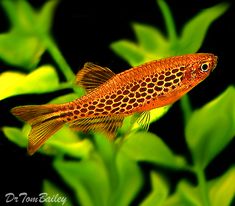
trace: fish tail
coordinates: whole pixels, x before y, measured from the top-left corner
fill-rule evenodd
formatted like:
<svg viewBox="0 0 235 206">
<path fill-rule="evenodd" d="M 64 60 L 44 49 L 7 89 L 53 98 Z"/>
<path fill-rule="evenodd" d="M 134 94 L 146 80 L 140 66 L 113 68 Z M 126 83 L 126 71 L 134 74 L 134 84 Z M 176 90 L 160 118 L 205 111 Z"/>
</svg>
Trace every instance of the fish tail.
<svg viewBox="0 0 235 206">
<path fill-rule="evenodd" d="M 30 105 L 26 106 L 22 106 L 16 107 L 11 110 L 11 113 L 20 119 L 28 123 L 32 126 L 32 128 L 29 134 L 28 147 L 28 153 L 29 155 L 33 155 L 45 142 L 45 141 L 62 127 L 64 123 L 63 119 L 60 117 L 59 112 L 58 105 Z"/>
</svg>

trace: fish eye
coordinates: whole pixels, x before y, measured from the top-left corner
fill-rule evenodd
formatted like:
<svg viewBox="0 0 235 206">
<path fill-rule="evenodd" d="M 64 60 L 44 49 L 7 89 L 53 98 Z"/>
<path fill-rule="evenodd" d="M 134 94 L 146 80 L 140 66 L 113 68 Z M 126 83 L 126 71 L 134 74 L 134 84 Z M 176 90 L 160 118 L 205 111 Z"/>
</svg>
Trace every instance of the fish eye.
<svg viewBox="0 0 235 206">
<path fill-rule="evenodd" d="M 201 71 L 203 72 L 207 72 L 209 68 L 209 63 L 203 63 L 201 66 Z"/>
</svg>

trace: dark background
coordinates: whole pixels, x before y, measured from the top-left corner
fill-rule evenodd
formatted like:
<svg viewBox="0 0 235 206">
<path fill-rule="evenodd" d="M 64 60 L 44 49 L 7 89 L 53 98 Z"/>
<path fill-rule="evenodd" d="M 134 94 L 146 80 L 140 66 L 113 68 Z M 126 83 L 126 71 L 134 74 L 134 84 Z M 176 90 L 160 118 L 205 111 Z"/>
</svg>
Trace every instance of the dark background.
<svg viewBox="0 0 235 206">
<path fill-rule="evenodd" d="M 82 66 L 85 62 L 90 61 L 110 68 L 117 73 L 125 70 L 130 67 L 127 63 L 114 54 L 109 47 L 112 42 L 123 38 L 135 40 L 135 36 L 131 27 L 131 23 L 135 22 L 146 23 L 157 27 L 165 31 L 163 19 L 155 0 L 142 0 L 134 1 L 128 0 L 100 1 L 90 0 L 84 1 L 62 0 L 56 10 L 52 31 L 55 39 L 60 49 L 68 63 L 73 69 L 75 74 Z M 71 192 L 58 177 L 50 164 L 52 159 L 37 153 L 31 157 L 26 154 L 26 149 L 22 149 L 10 142 L 4 137 L 2 132 L 0 132 L 0 185 L 0 196 L 4 201 L 4 196 L 7 192 L 37 194 L 41 193 L 41 184 L 43 179 L 47 178 L 59 185 L 65 188 L 66 191 Z M 230 8 L 225 14 L 212 24 L 209 30 L 200 52 L 209 52 L 214 53 L 219 56 L 219 63 L 216 69 L 208 79 L 191 91 L 189 95 L 192 102 L 193 108 L 199 108 L 207 102 L 214 98 L 226 89 L 228 85 L 235 83 L 234 68 L 234 47 L 235 27 L 234 8 L 232 4 Z M 150 127 L 150 131 L 155 132 L 171 147 L 174 152 L 184 155 L 188 154 L 184 140 L 182 114 L 178 103 L 176 103 L 164 117 Z M 23 125 L 8 112 L 14 106 L 26 104 L 40 104 L 45 103 L 56 96 L 69 92 L 65 91 L 41 95 L 23 95 L 6 99 L 0 102 L 0 127 L 5 126 L 20 126 Z M 194 0 L 190 1 L 186 0 L 166 0 L 173 13 L 175 22 L 179 33 L 185 22 L 195 15 L 202 9 L 212 6 L 223 1 L 201 0 Z M 207 167 L 207 177 L 211 179 L 227 170 L 229 166 L 235 162 L 235 156 L 233 150 L 235 147 L 235 140 Z M 6 31 L 9 26 L 2 9 L 0 9 L 0 32 Z M 56 65 L 47 53 L 45 53 L 40 64 L 49 63 Z M 30 1 L 35 7 L 39 7 L 46 1 Z M 141 165 L 146 172 L 146 178 L 151 165 Z M 141 192 L 142 196 L 150 189 L 147 184 Z M 0 66 L 5 68 L 12 69 L 12 67 L 0 62 Z M 171 181 L 177 181 L 177 175 Z"/>
</svg>

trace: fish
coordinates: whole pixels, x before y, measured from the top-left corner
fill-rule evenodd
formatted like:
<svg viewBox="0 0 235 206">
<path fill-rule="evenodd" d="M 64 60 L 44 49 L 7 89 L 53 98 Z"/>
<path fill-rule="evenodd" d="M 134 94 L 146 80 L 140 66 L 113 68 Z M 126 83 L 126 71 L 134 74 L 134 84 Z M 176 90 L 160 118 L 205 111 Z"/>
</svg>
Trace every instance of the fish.
<svg viewBox="0 0 235 206">
<path fill-rule="evenodd" d="M 108 68 L 99 66 L 90 62 L 85 63 L 82 69 L 77 73 L 75 83 L 79 86 L 84 88 L 86 92 L 85 95 L 71 102 L 60 104 L 28 105 L 15 107 L 10 110 L 12 114 L 31 125 L 31 130 L 29 134 L 28 147 L 28 154 L 32 155 L 54 134 L 66 124 L 71 128 L 81 132 L 97 131 L 105 133 L 109 140 L 115 140 L 117 129 L 121 127 L 125 117 L 138 113 L 143 125 L 149 125 L 149 120 L 150 110 L 156 108 L 165 106 L 173 103 L 180 99 L 185 94 L 209 76 L 212 70 L 213 71 L 217 64 L 218 57 L 211 53 L 196 53 L 194 54 L 188 54 L 170 57 L 158 60 L 154 60 L 129 69 L 118 74 L 116 74 Z"/>
</svg>

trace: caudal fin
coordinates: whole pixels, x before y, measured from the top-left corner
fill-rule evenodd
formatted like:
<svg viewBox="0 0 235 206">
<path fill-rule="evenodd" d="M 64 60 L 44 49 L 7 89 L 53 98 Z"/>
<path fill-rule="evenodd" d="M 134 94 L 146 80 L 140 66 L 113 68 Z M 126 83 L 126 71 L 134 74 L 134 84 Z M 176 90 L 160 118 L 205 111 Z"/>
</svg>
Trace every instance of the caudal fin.
<svg viewBox="0 0 235 206">
<path fill-rule="evenodd" d="M 20 119 L 28 123 L 32 126 L 32 128 L 29 134 L 28 147 L 28 153 L 31 155 L 35 153 L 45 142 L 45 141 L 62 127 L 64 123 L 55 109 L 55 105 L 30 105 L 28 106 L 22 106 L 16 107 L 11 110 L 11 113 L 16 116 Z"/>
</svg>

